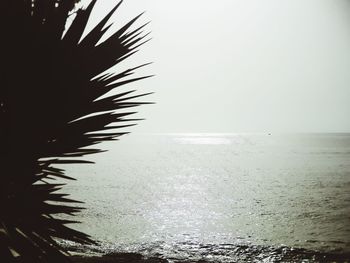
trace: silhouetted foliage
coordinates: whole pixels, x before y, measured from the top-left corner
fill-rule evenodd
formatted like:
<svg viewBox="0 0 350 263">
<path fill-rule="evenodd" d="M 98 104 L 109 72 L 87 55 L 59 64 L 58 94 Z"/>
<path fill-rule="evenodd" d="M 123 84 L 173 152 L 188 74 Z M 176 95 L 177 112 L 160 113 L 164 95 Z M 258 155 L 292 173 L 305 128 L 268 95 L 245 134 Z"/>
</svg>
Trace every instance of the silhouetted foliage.
<svg viewBox="0 0 350 263">
<path fill-rule="evenodd" d="M 132 55 L 143 41 L 143 26 L 131 31 L 130 27 L 139 16 L 132 20 L 102 43 L 97 44 L 108 28 L 107 22 L 121 2 L 90 32 L 82 40 L 82 35 L 96 0 L 92 0 L 87 8 L 72 12 L 76 1 L 72 0 L 3 0 L 1 4 L 0 28 L 1 38 L 0 48 L 1 56 L 0 117 L 1 162 L 0 207 L 0 262 L 13 262 L 16 258 L 24 262 L 67 262 L 66 252 L 56 244 L 56 238 L 87 244 L 93 243 L 89 236 L 66 226 L 73 221 L 59 219 L 54 215 L 61 214 L 73 215 L 82 209 L 73 204 L 79 202 L 68 199 L 66 195 L 57 193 L 63 184 L 53 184 L 49 179 L 61 178 L 72 179 L 64 174 L 63 170 L 55 167 L 56 164 L 81 163 L 86 162 L 76 158 L 101 151 L 87 147 L 103 141 L 113 140 L 125 133 L 115 130 L 133 124 L 123 124 L 128 121 L 136 121 L 127 117 L 134 112 L 114 112 L 143 104 L 132 100 L 147 94 L 133 95 L 135 89 L 100 99 L 101 96 L 118 87 L 147 77 L 127 79 L 136 68 L 116 74 L 104 73 L 108 69 Z M 68 17 L 74 19 L 66 33 L 65 28 Z M 111 123 L 119 123 L 111 127 Z"/>
</svg>

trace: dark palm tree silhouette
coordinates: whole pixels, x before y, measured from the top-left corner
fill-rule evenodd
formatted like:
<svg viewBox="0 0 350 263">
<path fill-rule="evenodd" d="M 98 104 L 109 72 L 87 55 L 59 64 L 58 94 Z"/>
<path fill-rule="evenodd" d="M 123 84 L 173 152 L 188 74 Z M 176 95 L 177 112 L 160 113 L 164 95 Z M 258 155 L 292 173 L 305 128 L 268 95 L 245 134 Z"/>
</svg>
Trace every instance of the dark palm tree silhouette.
<svg viewBox="0 0 350 263">
<path fill-rule="evenodd" d="M 144 41 L 143 25 L 135 30 L 129 29 L 139 16 L 133 19 L 103 42 L 98 43 L 108 28 L 107 21 L 119 6 L 120 2 L 82 39 L 82 35 L 96 0 L 92 1 L 85 10 L 81 8 L 73 12 L 76 0 L 5 0 L 1 2 L 0 30 L 1 37 L 0 50 L 1 54 L 0 119 L 1 160 L 0 209 L 0 262 L 12 262 L 19 259 L 23 262 L 68 262 L 67 252 L 57 244 L 57 238 L 87 244 L 93 243 L 88 235 L 72 229 L 66 225 L 75 222 L 56 218 L 58 214 L 74 215 L 82 209 L 74 203 L 79 203 L 57 192 L 63 186 L 48 180 L 57 178 L 72 179 L 54 165 L 73 163 L 86 163 L 80 157 L 102 151 L 87 147 L 103 141 L 114 140 L 125 133 L 115 129 L 131 126 L 135 120 L 128 116 L 134 113 L 126 110 L 115 112 L 115 110 L 130 108 L 144 103 L 132 100 L 148 94 L 134 94 L 134 90 L 108 96 L 100 97 L 122 85 L 149 77 L 129 78 L 138 67 L 126 70 L 116 75 L 104 72 L 132 55 Z M 69 28 L 65 29 L 68 17 L 73 20 Z"/>
</svg>

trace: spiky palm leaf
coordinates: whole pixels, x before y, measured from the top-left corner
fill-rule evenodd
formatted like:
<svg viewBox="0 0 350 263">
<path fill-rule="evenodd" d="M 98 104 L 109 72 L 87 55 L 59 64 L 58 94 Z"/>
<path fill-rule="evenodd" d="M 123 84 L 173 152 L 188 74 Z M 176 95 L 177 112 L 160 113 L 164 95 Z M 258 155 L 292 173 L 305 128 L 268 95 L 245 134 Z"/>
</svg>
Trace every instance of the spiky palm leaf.
<svg viewBox="0 0 350 263">
<path fill-rule="evenodd" d="M 46 179 L 59 178 L 72 179 L 54 165 L 65 163 L 82 163 L 86 161 L 76 159 L 85 155 L 100 152 L 100 149 L 91 149 L 87 147 L 103 141 L 112 140 L 125 133 L 114 130 L 128 125 L 118 124 L 111 127 L 111 123 L 122 123 L 135 120 L 127 118 L 132 112 L 115 113 L 115 110 L 138 106 L 143 103 L 133 101 L 133 99 L 144 95 L 131 95 L 134 90 L 102 98 L 100 97 L 122 85 L 148 77 L 124 79 L 134 73 L 135 68 L 116 74 L 104 73 L 108 69 L 132 55 L 142 43 L 144 36 L 142 30 L 143 26 L 134 30 L 129 29 L 138 17 L 132 20 L 102 43 L 98 43 L 108 28 L 106 24 L 121 2 L 90 32 L 81 40 L 84 30 L 96 0 L 92 1 L 86 9 L 79 9 L 69 29 L 65 32 L 65 26 L 75 4 L 75 0 L 6 0 L 1 2 L 0 45 L 1 58 L 0 119 L 1 160 L 0 209 L 0 262 L 12 262 L 18 255 L 25 262 L 67 262 L 66 252 L 55 243 L 57 238 L 88 244 L 93 242 L 87 235 L 65 226 L 73 221 L 58 219 L 54 215 L 61 214 L 73 215 L 82 209 L 73 205 L 76 201 L 68 199 L 65 195 L 56 193 L 63 185 L 52 183 Z"/>
</svg>

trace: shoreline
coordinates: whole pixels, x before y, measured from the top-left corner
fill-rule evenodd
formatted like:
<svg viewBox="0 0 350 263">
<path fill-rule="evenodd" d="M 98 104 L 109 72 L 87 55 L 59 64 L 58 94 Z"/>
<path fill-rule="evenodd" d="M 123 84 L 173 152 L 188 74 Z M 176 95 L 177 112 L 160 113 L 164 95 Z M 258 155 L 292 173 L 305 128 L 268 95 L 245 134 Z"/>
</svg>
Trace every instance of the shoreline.
<svg viewBox="0 0 350 263">
<path fill-rule="evenodd" d="M 123 263 L 169 263 L 173 262 L 180 263 L 196 263 L 229 262 L 279 262 L 290 263 L 294 262 L 337 263 L 343 263 L 350 262 L 350 252 L 346 253 L 336 252 L 328 253 L 303 250 L 288 250 L 282 247 L 279 254 L 277 250 L 268 254 L 252 253 L 248 251 L 244 253 L 237 252 L 236 256 L 228 257 L 223 257 L 222 259 L 214 258 L 215 254 L 215 251 L 210 253 L 202 258 L 191 259 L 181 258 L 166 258 L 162 255 L 150 256 L 146 256 L 139 253 L 132 253 L 122 252 L 106 254 L 101 256 L 71 256 L 72 262 L 77 263 L 110 263 L 114 262 Z"/>
</svg>

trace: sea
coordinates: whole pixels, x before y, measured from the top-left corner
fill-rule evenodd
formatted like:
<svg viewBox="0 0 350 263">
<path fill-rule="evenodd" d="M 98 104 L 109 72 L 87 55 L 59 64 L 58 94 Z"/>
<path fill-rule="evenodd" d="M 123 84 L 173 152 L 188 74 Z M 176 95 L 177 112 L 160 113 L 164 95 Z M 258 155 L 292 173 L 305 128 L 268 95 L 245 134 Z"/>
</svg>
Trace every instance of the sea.
<svg viewBox="0 0 350 263">
<path fill-rule="evenodd" d="M 120 140 L 99 145 L 106 152 L 87 158 L 96 164 L 65 165 L 66 174 L 78 180 L 68 181 L 63 190 L 74 198 L 85 202 L 83 211 L 74 218 L 82 223 L 71 226 L 90 235 L 99 244 L 83 250 L 92 253 L 132 252 L 165 258 L 172 262 L 184 260 L 202 260 L 220 262 L 284 262 L 282 258 L 291 253 L 297 253 L 299 262 L 317 262 L 317 254 L 326 257 L 330 253 L 350 256 L 350 134 L 345 133 L 293 134 L 217 134 L 211 133 L 135 134 L 124 135 Z"/>
</svg>

